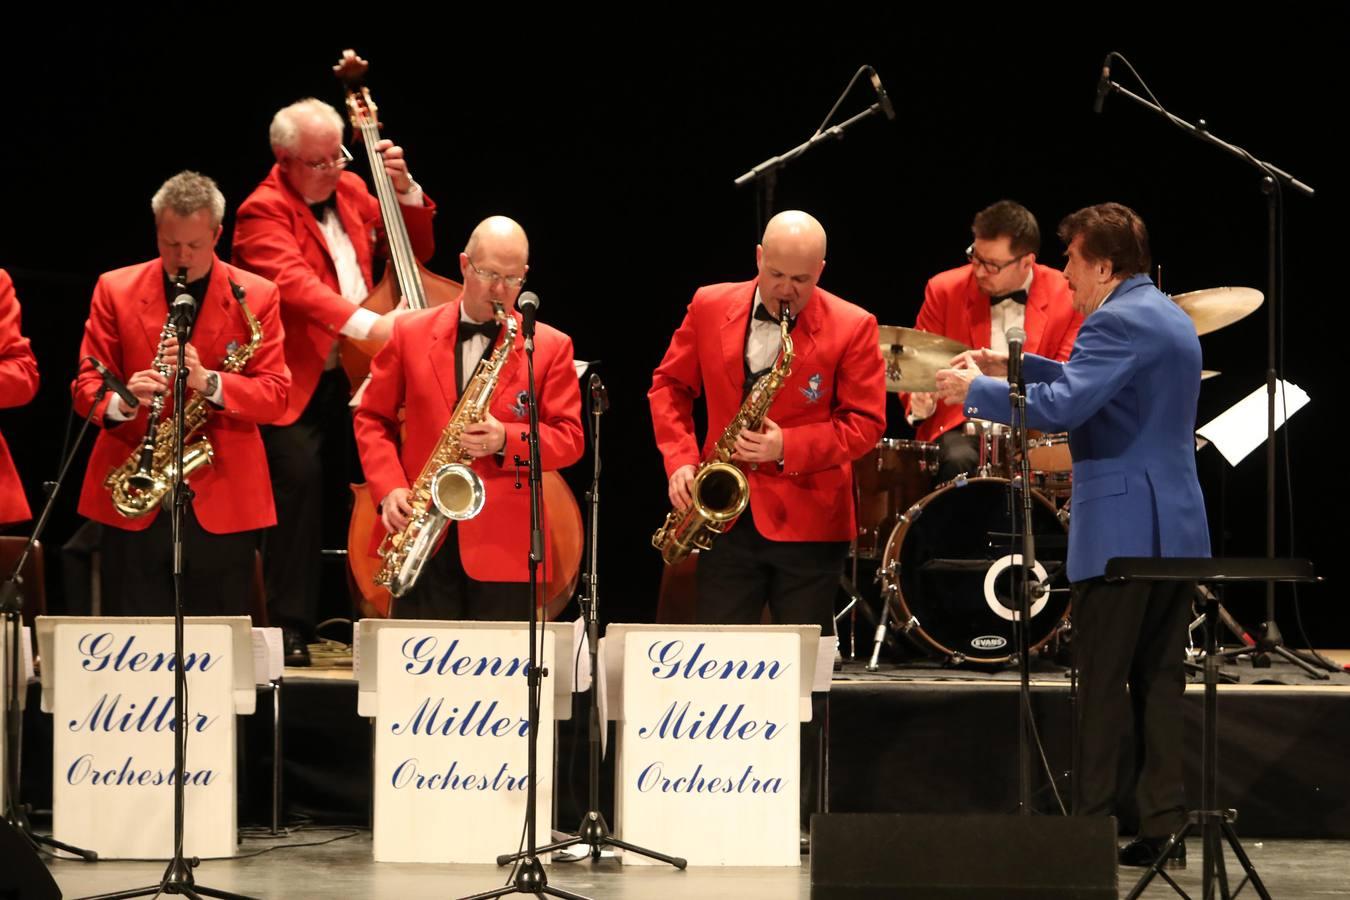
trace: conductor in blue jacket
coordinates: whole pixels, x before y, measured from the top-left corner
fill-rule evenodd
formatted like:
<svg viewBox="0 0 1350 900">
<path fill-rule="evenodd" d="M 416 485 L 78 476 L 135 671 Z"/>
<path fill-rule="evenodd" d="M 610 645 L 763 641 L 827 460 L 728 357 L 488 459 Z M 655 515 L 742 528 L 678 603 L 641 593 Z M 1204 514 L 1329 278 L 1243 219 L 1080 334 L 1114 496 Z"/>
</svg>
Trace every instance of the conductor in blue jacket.
<svg viewBox="0 0 1350 900">
<path fill-rule="evenodd" d="M 1204 502 L 1196 473 L 1194 433 L 1201 367 L 1201 350 L 1191 318 L 1149 281 L 1150 257 L 1146 227 L 1134 210 L 1108 202 L 1079 210 L 1062 221 L 1057 234 L 1067 244 L 1065 274 L 1073 293 L 1073 307 L 1086 316 L 1067 364 L 1028 354 L 1023 357 L 1028 427 L 1048 432 L 1067 432 L 1074 465 L 1067 573 L 1072 584 L 1076 658 L 1081 675 L 1074 809 L 1078 815 L 1110 815 L 1131 784 L 1120 768 L 1123 750 L 1135 746 L 1139 837 L 1119 851 L 1122 865 L 1149 865 L 1185 819 L 1182 711 L 1184 649 L 1193 585 L 1138 582 L 1106 583 L 1102 576 L 1111 557 L 1208 557 L 1210 546 Z M 964 404 L 966 416 L 1009 423 L 1007 354 L 983 350 L 964 354 L 938 376 L 938 389 L 946 402 Z M 1185 847 L 1178 843 L 1166 865 L 1185 866 Z"/>
</svg>

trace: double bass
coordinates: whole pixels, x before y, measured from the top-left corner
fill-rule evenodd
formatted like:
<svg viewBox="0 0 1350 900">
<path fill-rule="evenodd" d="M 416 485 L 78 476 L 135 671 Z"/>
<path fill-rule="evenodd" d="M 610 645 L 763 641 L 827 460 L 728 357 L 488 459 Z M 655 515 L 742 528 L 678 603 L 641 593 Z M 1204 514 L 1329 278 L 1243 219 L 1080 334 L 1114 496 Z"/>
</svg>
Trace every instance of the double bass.
<svg viewBox="0 0 1350 900">
<path fill-rule="evenodd" d="M 379 140 L 378 109 L 363 81 L 370 65 L 349 48 L 333 69 L 345 88 L 346 105 L 354 136 L 364 145 L 384 228 L 389 260 L 384 276 L 361 305 L 379 315 L 393 310 L 402 300 L 409 309 L 418 310 L 438 306 L 459 298 L 463 284 L 431 272 L 415 258 L 394 185 L 375 146 Z M 570 599 L 578 579 L 582 550 L 582 525 L 580 511 L 572 492 L 557 471 L 543 474 L 544 501 L 548 510 L 546 539 L 550 542 L 554 563 L 550 577 L 539 586 L 540 615 L 547 620 L 560 613 Z M 365 483 L 351 485 L 354 503 L 348 531 L 348 574 L 354 604 L 363 617 L 389 617 L 390 593 L 373 582 L 382 562 L 377 550 L 385 530 L 374 499 Z M 364 383 L 379 342 L 343 337 L 339 356 L 354 390 Z"/>
</svg>

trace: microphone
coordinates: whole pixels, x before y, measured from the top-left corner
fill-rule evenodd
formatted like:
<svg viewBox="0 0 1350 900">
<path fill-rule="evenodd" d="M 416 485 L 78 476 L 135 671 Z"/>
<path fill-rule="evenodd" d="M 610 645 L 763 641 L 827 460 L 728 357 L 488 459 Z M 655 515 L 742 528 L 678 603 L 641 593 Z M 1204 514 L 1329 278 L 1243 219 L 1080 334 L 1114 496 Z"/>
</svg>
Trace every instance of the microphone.
<svg viewBox="0 0 1350 900">
<path fill-rule="evenodd" d="M 610 404 L 607 389 L 598 373 L 592 373 L 588 380 L 588 389 L 592 403 L 592 410 L 594 414 L 599 415 L 608 411 Z"/>
<path fill-rule="evenodd" d="M 1009 383 L 1021 386 L 1023 381 L 1022 372 L 1022 360 L 1023 348 L 1026 338 L 1024 329 L 1014 326 L 1005 332 L 1009 355 L 1008 362 Z"/>
<path fill-rule="evenodd" d="M 516 305 L 518 310 L 522 313 L 523 323 L 523 331 L 526 336 L 533 336 L 535 320 L 540 303 L 539 297 L 533 291 L 526 291 L 519 296 Z"/>
<path fill-rule="evenodd" d="M 101 376 L 105 386 L 118 395 L 126 409 L 136 409 L 140 403 L 139 399 L 134 395 L 120 379 L 97 359 L 88 355 L 85 360 L 91 363 Z"/>
<path fill-rule="evenodd" d="M 896 117 L 894 108 L 877 72 L 869 66 L 869 73 L 871 82 L 883 112 L 888 120 L 894 121 Z"/>
<path fill-rule="evenodd" d="M 1107 54 L 1103 62 L 1101 74 L 1097 83 L 1096 92 L 1093 108 L 1094 114 L 1101 114 L 1106 96 L 1109 94 L 1111 88 L 1110 75 L 1111 63 L 1114 52 Z"/>
<path fill-rule="evenodd" d="M 194 318 L 196 306 L 196 300 L 186 291 L 186 279 L 187 271 L 186 267 L 181 267 L 174 279 L 175 286 L 179 293 L 173 300 L 170 307 L 170 318 L 181 337 L 186 338 L 190 325 Z"/>
</svg>

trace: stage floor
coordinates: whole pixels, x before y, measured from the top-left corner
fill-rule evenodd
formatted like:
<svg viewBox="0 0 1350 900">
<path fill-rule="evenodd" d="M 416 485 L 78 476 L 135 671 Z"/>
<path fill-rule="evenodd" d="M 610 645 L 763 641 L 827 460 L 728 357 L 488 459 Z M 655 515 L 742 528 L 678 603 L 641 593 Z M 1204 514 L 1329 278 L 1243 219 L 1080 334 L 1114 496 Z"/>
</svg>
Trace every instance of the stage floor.
<svg viewBox="0 0 1350 900">
<path fill-rule="evenodd" d="M 299 832 L 286 839 L 246 839 L 243 851 L 253 853 L 279 847 L 250 858 L 203 862 L 194 875 L 201 885 L 264 897 L 357 897 L 450 898 L 485 891 L 503 883 L 508 870 L 487 866 L 414 865 L 371 862 L 371 838 L 366 830 L 322 846 L 286 849 L 284 845 L 331 839 L 342 831 Z M 597 900 L 703 900 L 710 897 L 733 897 L 739 900 L 806 900 L 810 894 L 808 857 L 800 869 L 703 868 L 680 872 L 669 868 L 625 867 L 615 860 L 549 865 L 547 872 L 551 885 Z M 1243 844 L 1272 896 L 1284 900 L 1323 900 L 1350 897 L 1350 841 L 1249 841 Z M 164 868 L 160 863 L 103 862 L 90 864 L 62 861 L 50 867 L 65 897 L 71 898 L 156 883 Z M 1187 891 L 1199 897 L 1200 862 L 1198 841 L 1191 841 L 1189 868 L 1173 874 Z M 1125 896 L 1138 878 L 1140 869 L 1120 869 L 1120 896 Z M 1175 897 L 1160 879 L 1150 886 L 1145 898 Z M 1229 857 L 1230 873 L 1239 870 Z M 1248 887 L 1241 896 L 1255 895 Z"/>
</svg>

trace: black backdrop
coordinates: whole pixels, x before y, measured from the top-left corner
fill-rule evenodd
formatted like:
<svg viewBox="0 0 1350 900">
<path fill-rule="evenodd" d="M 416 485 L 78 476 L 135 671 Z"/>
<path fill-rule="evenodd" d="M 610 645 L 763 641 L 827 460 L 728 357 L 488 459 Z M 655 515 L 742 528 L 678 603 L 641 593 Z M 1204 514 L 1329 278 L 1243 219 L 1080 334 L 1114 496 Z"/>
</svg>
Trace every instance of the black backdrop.
<svg viewBox="0 0 1350 900">
<path fill-rule="evenodd" d="M 333 7 L 296 19 L 293 38 L 260 38 L 237 26 L 217 31 L 96 27 L 50 40 L 43 29 L 12 30 L 0 261 L 14 276 L 44 378 L 36 402 L 0 417 L 35 508 L 43 480 L 53 476 L 88 296 L 98 273 L 155 254 L 149 196 L 164 178 L 185 167 L 216 177 L 233 210 L 271 164 L 265 131 L 274 109 L 304 95 L 340 100 L 329 66 L 352 43 L 373 63 L 369 81 L 389 136 L 405 146 L 416 178 L 439 203 L 433 270 L 458 278 L 456 255 L 474 222 L 494 212 L 520 219 L 532 238 L 530 286 L 543 298 L 542 317 L 574 336 L 579 356 L 601 360 L 614 407 L 606 422 L 601 558 L 606 620 L 649 620 L 655 606 L 660 563 L 647 538 L 666 510 L 664 480 L 644 397 L 651 374 L 696 285 L 753 275 L 754 195 L 733 189 L 734 176 L 808 137 L 860 63 L 877 66 L 895 102 L 898 121 L 872 120 L 793 164 L 780 179 L 777 206 L 808 208 L 828 227 L 831 246 L 822 285 L 871 309 L 883 323 L 912 324 L 928 275 L 961 262 L 973 212 L 1005 196 L 1034 210 L 1046 235 L 1042 261 L 1061 264 L 1053 227 L 1068 211 L 1112 199 L 1134 206 L 1148 223 L 1165 290 L 1173 293 L 1219 285 L 1265 286 L 1265 213 L 1256 173 L 1114 96 L 1100 118 L 1090 112 L 1096 74 L 1107 49 L 1124 51 L 1169 108 L 1291 171 L 1320 190 L 1317 199 L 1287 198 L 1285 374 L 1315 398 L 1290 426 L 1298 548 L 1334 579 L 1342 548 L 1344 491 L 1331 391 L 1346 332 L 1333 205 L 1340 202 L 1327 119 L 1332 41 L 1307 32 L 1207 33 L 1141 28 L 1123 35 L 1089 23 L 1056 37 L 1013 25 L 1020 15 L 1003 6 L 931 28 L 824 11 L 771 26 L 704 19 L 692 10 L 644 10 L 649 21 L 560 19 L 527 28 L 527 16 L 437 24 L 390 8 L 372 39 L 324 24 L 342 21 Z M 1200 455 L 1214 532 L 1223 511 L 1231 555 L 1264 550 L 1264 455 L 1258 451 L 1230 472 L 1221 504 L 1220 461 L 1212 447 Z M 1201 391 L 1202 423 L 1263 382 L 1265 310 L 1202 341 L 1206 367 L 1224 371 Z M 1350 620 L 1335 582 L 1304 595 L 1304 618 L 1317 646 L 1350 646 Z M 77 526 L 73 480 L 51 526 L 47 543 L 58 546 Z M 1260 593 L 1236 597 L 1234 610 L 1249 624 L 1261 618 Z M 872 101 L 864 81 L 840 111 L 848 116 Z M 1281 553 L 1291 539 L 1281 470 Z M 1296 644 L 1293 607 L 1281 606 L 1280 622 Z M 909 436 L 895 415 L 891 436 Z M 48 578 L 59 610 L 59 579 Z M 570 473 L 581 484 L 588 461 Z"/>
</svg>

